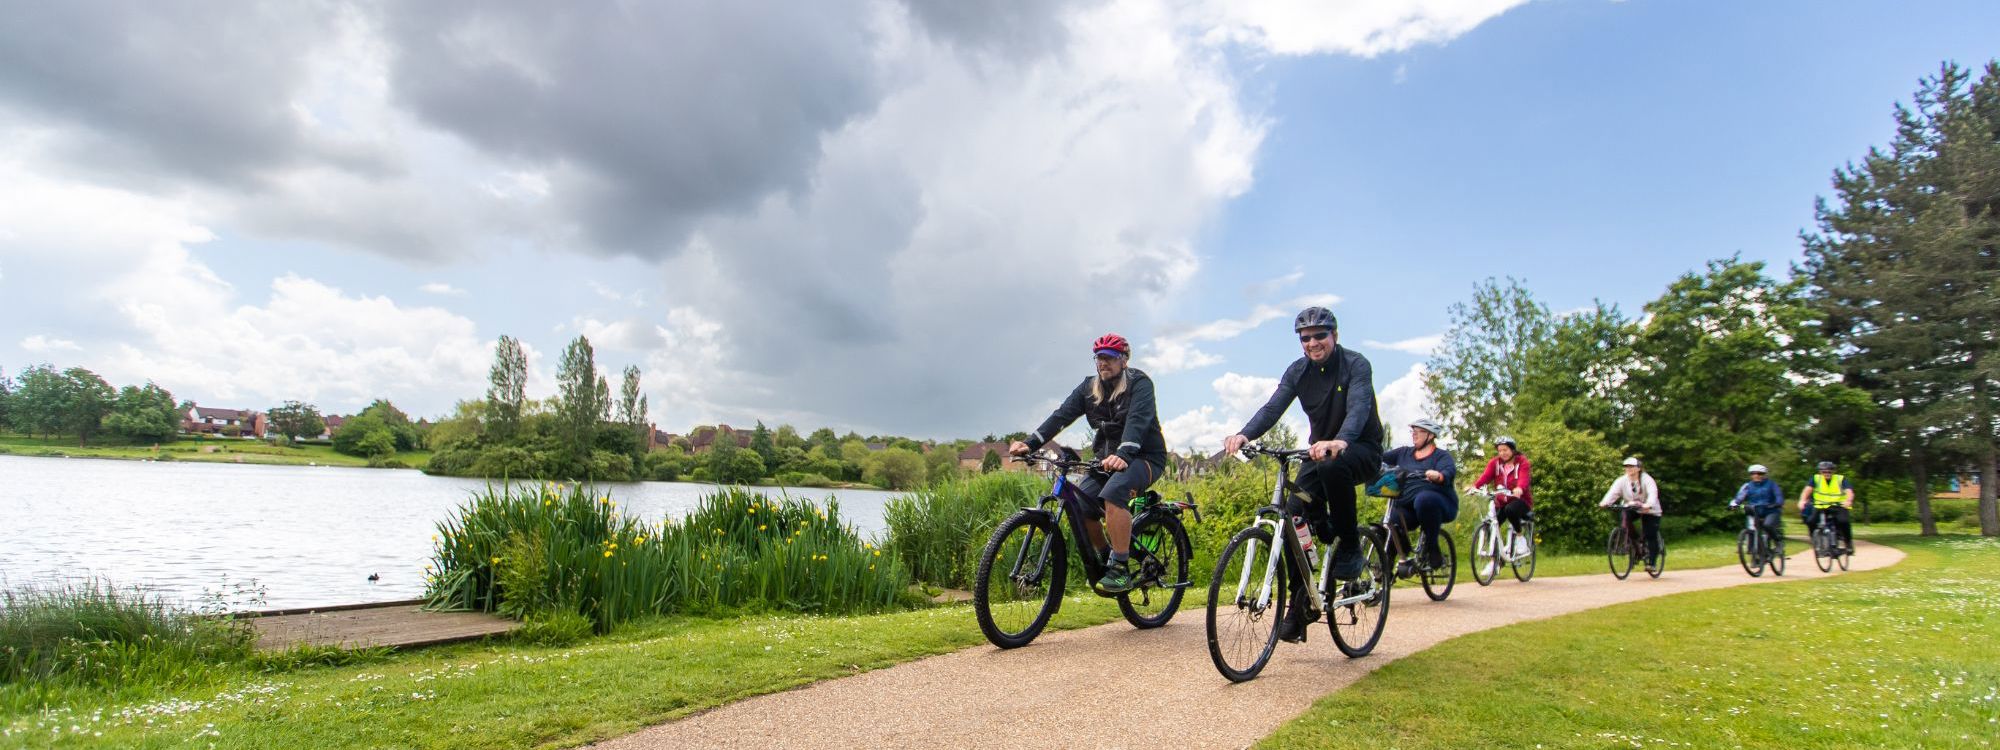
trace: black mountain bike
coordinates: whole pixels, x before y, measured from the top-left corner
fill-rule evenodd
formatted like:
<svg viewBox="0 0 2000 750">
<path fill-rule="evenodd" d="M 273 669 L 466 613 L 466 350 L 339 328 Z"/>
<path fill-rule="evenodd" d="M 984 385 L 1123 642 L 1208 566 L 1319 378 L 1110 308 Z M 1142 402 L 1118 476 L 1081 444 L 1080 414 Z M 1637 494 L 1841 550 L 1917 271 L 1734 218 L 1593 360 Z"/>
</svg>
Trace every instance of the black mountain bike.
<svg viewBox="0 0 2000 750">
<path fill-rule="evenodd" d="M 1378 643 L 1386 623 L 1392 583 L 1387 547 L 1379 526 L 1365 525 L 1358 528 L 1365 564 L 1362 576 L 1345 582 L 1331 579 L 1332 545 L 1312 545 L 1310 535 L 1297 533 L 1303 522 L 1289 516 L 1285 501 L 1300 489 L 1290 481 L 1290 464 L 1308 459 L 1306 450 L 1275 450 L 1249 445 L 1242 452 L 1276 458 L 1277 472 L 1270 504 L 1256 510 L 1252 522 L 1233 537 L 1219 557 L 1209 586 L 1206 623 L 1209 652 L 1218 671 L 1233 682 L 1252 680 L 1270 660 L 1278 640 L 1278 628 L 1292 605 L 1287 574 L 1278 565 L 1290 565 L 1300 581 L 1313 582 L 1308 593 L 1309 608 L 1324 613 L 1337 648 L 1351 659 L 1368 654 Z"/>
<path fill-rule="evenodd" d="M 1065 518 L 1088 583 L 1103 577 L 1107 561 L 1098 558 L 1084 525 L 1086 503 L 1100 502 L 1099 498 L 1086 497 L 1066 475 L 1073 470 L 1099 470 L 1099 463 L 1036 456 L 1017 459 L 1046 468 L 1052 476 L 1052 486 L 1036 505 L 1018 510 L 997 527 L 981 553 L 972 594 L 978 624 L 989 642 L 1003 649 L 1027 645 L 1043 630 L 1062 602 L 1071 555 L 1061 531 Z M 1192 555 L 1191 543 L 1179 516 L 1188 511 L 1201 518 L 1191 493 L 1185 501 L 1163 501 L 1157 493 L 1149 491 L 1130 502 L 1133 516 L 1130 558 L 1135 584 L 1132 590 L 1117 597 L 1121 612 L 1133 626 L 1143 629 L 1162 627 L 1174 616 L 1190 583 L 1188 568 Z"/>
<path fill-rule="evenodd" d="M 1776 576 L 1783 576 L 1786 563 L 1783 537 L 1773 534 L 1758 521 L 1758 515 L 1745 504 L 1743 508 L 1746 518 L 1746 527 L 1738 536 L 1737 545 L 1739 560 L 1744 570 L 1752 577 L 1760 577 L 1767 568 Z"/>
<path fill-rule="evenodd" d="M 1815 508 L 1813 516 L 1813 528 L 1811 539 L 1814 552 L 1815 563 L 1822 572 L 1829 572 L 1836 564 L 1843 571 L 1849 570 L 1851 554 L 1846 549 L 1842 542 L 1837 528 L 1827 517 L 1827 509 Z"/>
<path fill-rule="evenodd" d="M 1642 529 L 1625 510 L 1623 506 L 1611 507 L 1615 521 L 1607 542 L 1607 557 L 1612 574 L 1619 580 L 1624 580 L 1637 565 L 1646 560 L 1646 546 Z M 1667 548 L 1663 538 L 1658 540 L 1659 554 L 1655 560 L 1643 567 L 1652 578 L 1658 578 L 1664 572 L 1667 556 Z"/>
<path fill-rule="evenodd" d="M 1420 531 L 1415 528 L 1400 531 L 1393 528 L 1394 508 L 1399 499 L 1375 495 L 1385 500 L 1383 519 L 1372 527 L 1380 537 L 1386 540 L 1390 557 L 1396 561 L 1393 568 L 1395 579 L 1399 581 L 1414 577 L 1418 579 L 1428 598 L 1434 601 L 1442 601 L 1449 596 L 1455 584 L 1457 565 L 1455 542 L 1449 530 L 1440 528 L 1438 542 L 1444 565 L 1436 567 L 1425 564 L 1420 553 L 1420 544 L 1412 545 L 1407 541 L 1414 536 L 1420 536 Z M 1414 476 L 1403 476 L 1398 478 L 1400 486 L 1413 486 L 1422 477 Z M 1413 511 L 1408 517 L 1414 523 L 1415 516 Z"/>
</svg>

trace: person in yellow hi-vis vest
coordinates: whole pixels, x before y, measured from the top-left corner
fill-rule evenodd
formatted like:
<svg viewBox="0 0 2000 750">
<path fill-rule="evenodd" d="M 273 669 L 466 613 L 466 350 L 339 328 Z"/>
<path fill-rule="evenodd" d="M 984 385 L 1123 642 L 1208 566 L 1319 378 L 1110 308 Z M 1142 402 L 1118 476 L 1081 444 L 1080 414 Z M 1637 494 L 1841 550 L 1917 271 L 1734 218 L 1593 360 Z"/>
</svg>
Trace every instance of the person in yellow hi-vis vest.
<svg viewBox="0 0 2000 750">
<path fill-rule="evenodd" d="M 1809 528 L 1823 522 L 1832 522 L 1848 555 L 1853 553 L 1850 511 L 1854 501 L 1854 491 L 1850 482 L 1842 475 L 1834 473 L 1835 465 L 1829 461 L 1820 461 L 1817 467 L 1818 472 L 1801 492 L 1799 507 L 1802 513 L 1806 513 Z"/>
</svg>

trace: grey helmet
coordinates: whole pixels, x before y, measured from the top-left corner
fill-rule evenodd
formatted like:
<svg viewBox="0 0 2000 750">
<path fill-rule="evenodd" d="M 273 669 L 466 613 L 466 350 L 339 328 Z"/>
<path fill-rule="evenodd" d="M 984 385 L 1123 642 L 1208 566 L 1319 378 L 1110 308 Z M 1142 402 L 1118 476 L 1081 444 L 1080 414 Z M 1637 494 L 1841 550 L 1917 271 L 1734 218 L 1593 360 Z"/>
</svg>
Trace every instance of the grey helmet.
<svg viewBox="0 0 2000 750">
<path fill-rule="evenodd" d="M 1512 437 L 1503 435 L 1494 440 L 1494 445 L 1496 448 L 1501 445 L 1505 445 L 1517 452 L 1520 450 L 1517 443 Z"/>
<path fill-rule="evenodd" d="M 1443 429 L 1438 423 L 1429 418 L 1425 417 L 1411 422 L 1408 426 L 1424 430 L 1432 434 L 1434 438 L 1442 435 Z"/>
<path fill-rule="evenodd" d="M 1817 465 L 1817 469 L 1821 471 L 1831 470 L 1835 468 L 1835 464 L 1830 461 L 1820 461 Z"/>
<path fill-rule="evenodd" d="M 1337 330 L 1337 320 L 1331 311 L 1324 307 L 1314 306 L 1300 311 L 1295 319 L 1294 332 L 1314 327 L 1323 327 L 1333 330 Z"/>
</svg>

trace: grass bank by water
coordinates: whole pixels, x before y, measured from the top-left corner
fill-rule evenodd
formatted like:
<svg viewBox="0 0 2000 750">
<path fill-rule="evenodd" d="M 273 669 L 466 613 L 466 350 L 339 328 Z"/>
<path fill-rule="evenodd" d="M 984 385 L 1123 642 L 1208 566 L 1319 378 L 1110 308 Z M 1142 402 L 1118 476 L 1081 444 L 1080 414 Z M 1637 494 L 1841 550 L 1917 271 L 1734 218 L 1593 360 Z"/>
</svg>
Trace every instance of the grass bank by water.
<svg viewBox="0 0 2000 750">
<path fill-rule="evenodd" d="M 203 690 L 155 690 L 144 696 L 70 693 L 68 701 L 45 710 L 23 710 L 14 699 L 18 686 L 0 684 L 0 746 L 158 748 L 193 746 L 227 748 L 311 747 L 316 748 L 508 748 L 576 745 L 625 733 L 737 700 L 947 652 L 984 642 L 968 605 L 953 605 L 897 613 L 841 617 L 765 616 L 646 619 L 573 647 L 547 647 L 511 642 L 463 645 L 398 654 L 376 663 L 263 672 L 245 666 Z M 1084 592 L 1068 598 L 1051 628 L 1065 630 L 1119 619 L 1115 603 Z M 1198 608 L 1180 617 L 1198 617 Z"/>
<path fill-rule="evenodd" d="M 2000 540 L 1962 537 L 1883 537 L 1909 554 L 1894 568 L 1802 584 L 1744 587 L 1677 595 L 1471 634 L 1385 666 L 1349 688 L 1327 698 L 1265 740 L 1259 747 L 1327 747 L 1357 743 L 1396 748 L 1813 747 L 1992 747 L 2000 735 L 2000 596 Z"/>
<path fill-rule="evenodd" d="M 77 446 L 73 440 L 61 439 L 46 440 L 18 435 L 0 435 L 0 453 L 24 456 L 183 461 L 277 465 L 305 465 L 369 467 L 368 459 L 339 453 L 326 445 L 275 446 L 256 440 L 177 440 L 154 445 L 105 445 Z M 427 451 L 400 452 L 390 458 L 408 468 L 420 468 L 430 459 Z"/>
</svg>

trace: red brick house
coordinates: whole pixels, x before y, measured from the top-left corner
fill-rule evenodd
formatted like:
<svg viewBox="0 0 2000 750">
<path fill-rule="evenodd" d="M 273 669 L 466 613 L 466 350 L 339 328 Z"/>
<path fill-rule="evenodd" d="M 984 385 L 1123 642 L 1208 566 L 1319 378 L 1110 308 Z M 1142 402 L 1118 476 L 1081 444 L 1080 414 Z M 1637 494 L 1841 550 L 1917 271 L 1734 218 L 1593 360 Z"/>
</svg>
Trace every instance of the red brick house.
<svg viewBox="0 0 2000 750">
<path fill-rule="evenodd" d="M 699 427 L 689 435 L 690 446 L 693 453 L 704 453 L 711 449 L 717 439 L 733 439 L 740 448 L 749 448 L 751 434 L 731 428 L 729 425 L 723 424 L 716 427 Z"/>
</svg>

